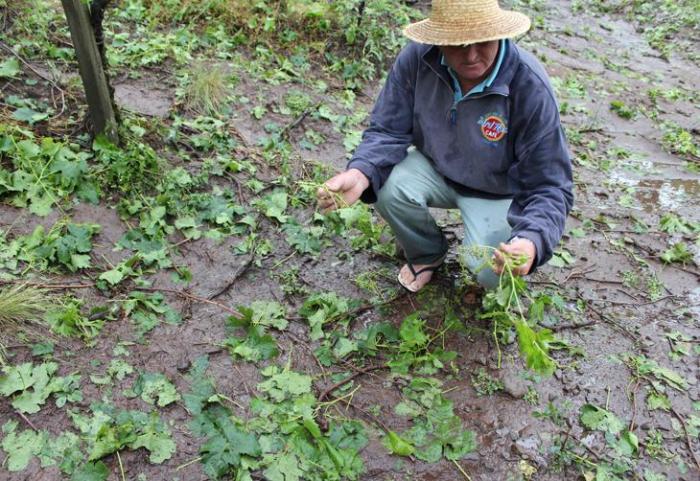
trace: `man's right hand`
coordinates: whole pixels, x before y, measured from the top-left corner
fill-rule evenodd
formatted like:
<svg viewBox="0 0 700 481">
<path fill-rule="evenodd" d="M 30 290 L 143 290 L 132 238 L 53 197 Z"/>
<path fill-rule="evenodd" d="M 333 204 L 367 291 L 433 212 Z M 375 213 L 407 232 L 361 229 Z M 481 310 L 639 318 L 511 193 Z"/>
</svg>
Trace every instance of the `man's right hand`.
<svg viewBox="0 0 700 481">
<path fill-rule="evenodd" d="M 368 178 L 358 169 L 350 169 L 333 177 L 326 182 L 323 187 L 319 188 L 317 192 L 318 203 L 320 208 L 325 212 L 327 212 L 354 204 L 358 200 L 365 189 L 369 187 L 370 183 Z M 340 196 L 339 200 L 336 196 Z"/>
</svg>

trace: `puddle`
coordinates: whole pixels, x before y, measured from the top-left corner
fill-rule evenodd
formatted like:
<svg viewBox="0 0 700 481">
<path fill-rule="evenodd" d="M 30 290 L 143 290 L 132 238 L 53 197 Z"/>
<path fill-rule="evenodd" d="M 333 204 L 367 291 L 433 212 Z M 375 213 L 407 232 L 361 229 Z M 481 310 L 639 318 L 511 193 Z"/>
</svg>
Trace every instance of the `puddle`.
<svg viewBox="0 0 700 481">
<path fill-rule="evenodd" d="M 671 179 L 669 180 L 641 180 L 636 183 L 636 188 L 635 197 L 639 202 L 641 208 L 648 212 L 651 212 L 660 208 L 666 210 L 682 210 L 690 205 L 697 204 L 700 193 L 700 181 L 697 179 Z M 694 209 L 686 209 L 685 214 L 691 214 Z"/>
</svg>

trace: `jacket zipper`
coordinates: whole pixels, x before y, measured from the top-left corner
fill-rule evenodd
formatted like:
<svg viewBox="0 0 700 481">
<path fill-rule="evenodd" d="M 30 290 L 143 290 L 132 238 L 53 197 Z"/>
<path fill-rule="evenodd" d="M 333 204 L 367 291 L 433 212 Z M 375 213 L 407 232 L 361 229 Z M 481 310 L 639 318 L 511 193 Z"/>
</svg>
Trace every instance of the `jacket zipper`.
<svg viewBox="0 0 700 481">
<path fill-rule="evenodd" d="M 454 100 L 449 112 L 450 122 L 451 126 L 456 126 L 457 120 L 457 108 L 459 103 L 463 100 L 467 101 L 471 100 L 475 100 L 481 98 L 491 95 L 499 95 L 505 97 L 509 96 L 505 94 L 497 91 L 490 92 L 484 92 L 471 96 L 466 97 L 466 99 Z M 452 92 L 454 98 L 454 91 L 451 87 Z"/>
<path fill-rule="evenodd" d="M 459 101 L 454 101 L 448 113 L 449 118 L 451 126 L 456 126 L 457 116 L 457 108 Z M 455 91 L 452 85 L 434 69 L 432 65 L 427 62 L 423 61 L 448 88 L 452 93 L 454 100 L 454 95 Z M 489 92 L 483 92 L 472 97 L 467 97 L 467 101 L 468 100 L 478 99 L 490 95 L 499 95 L 504 97 L 508 97 L 508 94 L 496 91 Z"/>
</svg>

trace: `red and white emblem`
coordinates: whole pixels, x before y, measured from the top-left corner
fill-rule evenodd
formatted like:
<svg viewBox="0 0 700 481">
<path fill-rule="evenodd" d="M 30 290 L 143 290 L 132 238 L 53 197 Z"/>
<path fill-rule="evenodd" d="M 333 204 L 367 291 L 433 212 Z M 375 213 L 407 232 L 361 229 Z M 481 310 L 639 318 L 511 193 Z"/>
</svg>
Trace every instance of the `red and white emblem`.
<svg viewBox="0 0 700 481">
<path fill-rule="evenodd" d="M 478 122 L 481 127 L 482 136 L 487 140 L 491 142 L 496 142 L 502 139 L 507 134 L 507 127 L 505 121 L 499 116 L 495 114 L 488 114 L 488 115 L 481 117 Z"/>
</svg>

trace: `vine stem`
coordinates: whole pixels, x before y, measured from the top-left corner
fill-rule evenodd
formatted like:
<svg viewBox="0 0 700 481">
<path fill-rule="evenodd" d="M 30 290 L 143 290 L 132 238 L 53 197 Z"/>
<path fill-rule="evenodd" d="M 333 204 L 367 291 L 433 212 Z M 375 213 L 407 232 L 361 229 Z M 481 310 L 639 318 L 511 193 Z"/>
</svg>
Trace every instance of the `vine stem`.
<svg viewBox="0 0 700 481">
<path fill-rule="evenodd" d="M 469 475 L 456 460 L 453 459 L 452 461 L 467 481 L 472 481 L 472 479 Z"/>
<path fill-rule="evenodd" d="M 321 402 L 332 393 L 332 392 L 350 382 L 360 376 L 373 371 L 378 370 L 389 368 L 387 364 L 383 364 L 376 366 L 372 366 L 362 369 L 357 370 L 355 373 L 340 381 L 331 386 L 323 391 L 318 397 L 318 401 Z"/>
<path fill-rule="evenodd" d="M 202 456 L 200 456 L 198 457 L 193 459 L 187 462 L 176 467 L 175 471 L 178 471 L 195 463 L 202 460 Z"/>
<path fill-rule="evenodd" d="M 116 453 L 121 475 L 122 481 L 126 481 L 126 479 L 124 469 L 120 455 L 119 451 L 116 452 Z"/>
</svg>

